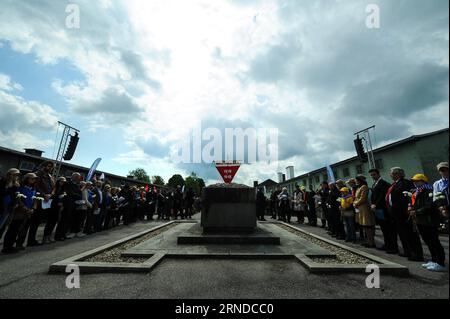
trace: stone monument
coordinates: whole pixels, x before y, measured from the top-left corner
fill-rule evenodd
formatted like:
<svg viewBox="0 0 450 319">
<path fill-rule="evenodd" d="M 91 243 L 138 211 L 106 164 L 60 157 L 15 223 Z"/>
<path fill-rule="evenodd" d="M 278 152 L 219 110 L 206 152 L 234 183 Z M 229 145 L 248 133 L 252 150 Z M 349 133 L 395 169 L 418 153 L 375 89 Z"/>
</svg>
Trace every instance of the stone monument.
<svg viewBox="0 0 450 319">
<path fill-rule="evenodd" d="M 256 206 L 256 189 L 244 185 L 236 184 L 216 184 L 203 189 L 201 221 L 200 225 L 193 226 L 189 232 L 178 237 L 178 244 L 271 244 L 280 245 L 280 238 L 272 234 L 257 227 Z"/>
</svg>

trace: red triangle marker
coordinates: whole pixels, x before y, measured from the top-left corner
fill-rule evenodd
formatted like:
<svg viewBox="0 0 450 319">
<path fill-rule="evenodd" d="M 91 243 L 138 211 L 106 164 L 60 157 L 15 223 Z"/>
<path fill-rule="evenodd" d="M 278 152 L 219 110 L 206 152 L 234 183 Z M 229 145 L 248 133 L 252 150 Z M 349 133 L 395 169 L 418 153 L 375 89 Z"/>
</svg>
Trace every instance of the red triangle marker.
<svg viewBox="0 0 450 319">
<path fill-rule="evenodd" d="M 215 163 L 217 169 L 222 178 L 226 184 L 230 184 L 231 183 L 240 167 L 240 164 L 235 162 L 231 163 L 221 162 L 223 163 Z"/>
</svg>

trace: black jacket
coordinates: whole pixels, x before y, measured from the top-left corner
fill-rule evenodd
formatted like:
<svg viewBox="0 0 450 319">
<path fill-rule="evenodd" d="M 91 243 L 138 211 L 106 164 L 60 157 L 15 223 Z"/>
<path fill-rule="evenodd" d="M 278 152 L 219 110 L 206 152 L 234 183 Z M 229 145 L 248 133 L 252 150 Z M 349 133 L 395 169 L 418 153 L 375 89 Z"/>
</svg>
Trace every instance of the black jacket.
<svg viewBox="0 0 450 319">
<path fill-rule="evenodd" d="M 398 220 L 408 220 L 408 213 L 409 197 L 405 196 L 402 192 L 411 192 L 415 188 L 413 183 L 407 179 L 401 178 L 403 179 L 398 180 L 391 192 L 391 198 L 392 204 L 389 208 L 389 215 Z"/>
<path fill-rule="evenodd" d="M 256 197 L 256 203 L 257 207 L 262 208 L 264 208 L 266 204 L 266 198 L 263 192 L 262 191 L 258 191 Z"/>
<path fill-rule="evenodd" d="M 429 226 L 439 226 L 440 222 L 440 219 L 438 211 L 433 201 L 433 197 L 429 195 L 433 193 L 431 189 L 425 189 L 419 192 L 417 196 L 413 207 L 416 213 L 416 222 L 418 225 Z"/>
<path fill-rule="evenodd" d="M 73 182 L 74 181 L 70 181 L 66 183 L 65 182 L 64 187 L 65 191 L 67 195 L 64 198 L 63 203 L 64 201 L 64 206 L 70 210 L 71 209 L 75 209 L 75 202 L 82 199 L 82 193 L 80 187 L 80 185 Z"/>
<path fill-rule="evenodd" d="M 391 184 L 380 178 L 380 179 L 376 185 L 372 189 L 371 203 L 375 205 L 376 205 L 376 209 L 382 209 L 384 212 L 386 209 L 386 195 L 391 185 Z"/>
</svg>

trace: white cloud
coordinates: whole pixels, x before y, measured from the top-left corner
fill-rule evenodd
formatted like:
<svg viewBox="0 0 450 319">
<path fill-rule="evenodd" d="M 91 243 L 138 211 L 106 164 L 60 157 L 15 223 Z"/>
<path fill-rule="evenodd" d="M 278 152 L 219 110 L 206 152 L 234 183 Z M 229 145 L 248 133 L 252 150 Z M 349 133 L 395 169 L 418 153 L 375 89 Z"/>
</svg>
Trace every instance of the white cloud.
<svg viewBox="0 0 450 319">
<path fill-rule="evenodd" d="M 15 95 L 15 91 L 19 91 L 23 89 L 20 84 L 11 82 L 9 76 L 0 73 L 0 144 L 9 147 L 21 149 L 27 147 L 45 148 L 50 146 L 52 142 L 48 137 L 41 138 L 42 133 L 53 132 L 56 126 L 57 120 L 55 111 L 50 106 L 33 101 L 28 101 L 17 95 Z"/>
<path fill-rule="evenodd" d="M 382 29 L 374 31 L 364 27 L 366 1 L 321 1 L 273 0 L 247 1 L 232 0 L 161 1 L 79 1 L 82 27 L 78 30 L 65 29 L 65 3 L 48 0 L 39 2 L 27 1 L 4 1 L 0 6 L 0 39 L 8 40 L 14 50 L 24 53 L 34 53 L 41 64 L 54 64 L 63 59 L 74 65 L 86 78 L 80 82 L 54 79 L 52 88 L 66 100 L 68 112 L 75 116 L 86 115 L 90 131 L 110 128 L 121 135 L 132 151 L 126 154 L 117 154 L 115 159 L 118 163 L 151 167 L 169 174 L 181 169 L 189 173 L 189 168 L 168 164 L 163 153 L 202 121 L 221 123 L 247 123 L 256 127 L 280 129 L 280 169 L 294 163 L 298 174 L 353 154 L 353 132 L 372 124 L 378 125 L 379 141 L 384 142 L 418 132 L 448 126 L 448 92 L 448 31 L 448 4 L 441 1 L 415 1 L 413 5 L 391 1 L 379 1 L 382 11 Z M 274 176 L 264 164 L 241 167 L 236 181 L 250 183 L 254 180 Z M 8 78 L 0 75 L 0 88 L 11 101 L 13 89 L 22 90 Z M 32 103 L 16 97 L 15 104 L 31 108 Z M 417 117 L 427 118 L 426 125 L 419 128 L 414 124 Z M 218 177 L 214 170 L 205 169 L 206 178 L 212 180 Z"/>
<path fill-rule="evenodd" d="M 4 74 L 0 73 L 0 90 L 9 91 L 14 91 L 12 90 L 21 91 L 23 90 L 23 87 L 18 83 L 16 83 L 12 82 L 9 76 Z"/>
</svg>

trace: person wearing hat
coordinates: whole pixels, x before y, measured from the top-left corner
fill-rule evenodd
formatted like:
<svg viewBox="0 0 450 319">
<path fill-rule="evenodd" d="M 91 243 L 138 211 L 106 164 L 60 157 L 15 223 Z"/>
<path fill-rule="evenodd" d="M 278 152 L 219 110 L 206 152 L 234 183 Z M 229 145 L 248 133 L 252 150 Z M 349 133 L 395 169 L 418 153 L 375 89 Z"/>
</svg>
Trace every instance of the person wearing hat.
<svg viewBox="0 0 450 319">
<path fill-rule="evenodd" d="M 433 188 L 429 183 L 428 178 L 423 174 L 416 174 L 411 179 L 415 186 L 415 190 L 413 192 L 408 210 L 409 215 L 416 226 L 423 240 L 429 249 L 432 257 L 432 260 L 421 266 L 428 270 L 438 272 L 446 271 L 445 262 L 445 252 L 439 240 L 439 222 L 440 224 L 439 212 L 433 200 Z"/>
<path fill-rule="evenodd" d="M 34 173 L 27 173 L 23 179 L 23 184 L 15 195 L 15 203 L 12 214 L 12 219 L 4 238 L 3 248 L 2 252 L 8 254 L 14 253 L 25 249 L 23 244 L 30 225 L 29 220 L 30 216 L 35 212 L 37 205 L 35 185 L 37 177 Z"/>
<path fill-rule="evenodd" d="M 449 184 L 448 180 L 449 176 L 449 166 L 448 162 L 442 162 L 437 165 L 437 169 L 440 175 L 441 175 L 441 179 L 437 181 L 433 184 L 433 198 L 443 218 L 448 222 L 450 201 L 449 190 Z"/>
<path fill-rule="evenodd" d="M 0 238 L 2 238 L 4 232 L 11 220 L 11 215 L 15 200 L 15 195 L 18 190 L 20 186 L 19 180 L 20 172 L 17 168 L 13 168 L 8 170 L 4 179 L 0 179 Z"/>
<path fill-rule="evenodd" d="M 345 240 L 347 242 L 351 242 L 356 243 L 355 218 L 355 213 L 353 207 L 353 197 L 348 187 L 342 187 L 340 190 L 341 194 L 340 203 L 340 210 L 342 217 L 344 221 L 346 237 Z"/>
</svg>

